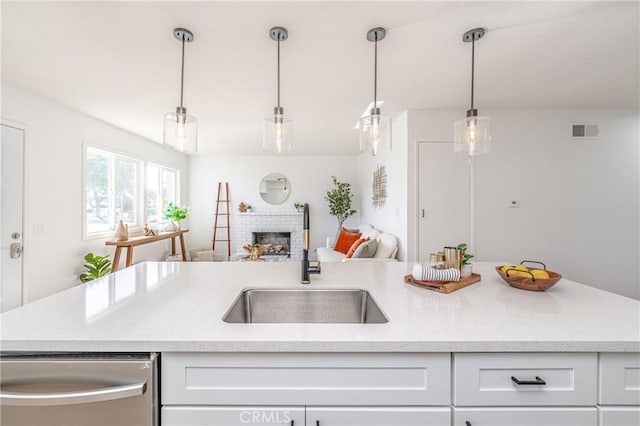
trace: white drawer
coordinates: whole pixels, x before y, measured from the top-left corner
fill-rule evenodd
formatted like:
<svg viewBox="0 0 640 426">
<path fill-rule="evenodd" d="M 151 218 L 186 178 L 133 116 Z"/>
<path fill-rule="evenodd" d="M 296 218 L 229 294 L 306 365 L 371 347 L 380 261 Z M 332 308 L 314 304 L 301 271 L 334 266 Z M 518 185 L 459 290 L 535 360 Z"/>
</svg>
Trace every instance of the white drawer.
<svg viewBox="0 0 640 426">
<path fill-rule="evenodd" d="M 307 407 L 306 417 L 307 425 L 314 426 L 318 425 L 345 426 L 451 426 L 451 411 L 449 407 L 352 407 Z"/>
<path fill-rule="evenodd" d="M 599 400 L 600 404 L 607 405 L 640 405 L 640 353 L 601 353 L 599 361 L 599 375 L 600 379 Z"/>
<path fill-rule="evenodd" d="M 600 416 L 599 425 L 602 426 L 636 426 L 640 425 L 640 407 L 599 407 L 599 418 Z"/>
<path fill-rule="evenodd" d="M 213 353 L 163 353 L 162 358 L 162 405 L 186 404 L 231 405 L 425 405 L 450 405 L 450 354 L 340 353 Z"/>
<path fill-rule="evenodd" d="M 598 426 L 598 411 L 594 408 L 519 408 L 505 407 L 503 408 L 484 408 L 454 409 L 454 426 L 567 426 Z"/>
<path fill-rule="evenodd" d="M 305 426 L 305 407 L 268 407 L 250 406 L 216 407 L 182 406 L 179 407 L 163 407 L 161 411 L 162 425 L 167 426 L 242 426 L 246 425 L 263 426 Z"/>
<path fill-rule="evenodd" d="M 597 400 L 597 353 L 513 353 L 509 354 L 479 353 L 454 354 L 454 404 L 458 406 L 582 406 L 595 405 Z M 517 385 L 516 380 L 522 382 Z"/>
</svg>

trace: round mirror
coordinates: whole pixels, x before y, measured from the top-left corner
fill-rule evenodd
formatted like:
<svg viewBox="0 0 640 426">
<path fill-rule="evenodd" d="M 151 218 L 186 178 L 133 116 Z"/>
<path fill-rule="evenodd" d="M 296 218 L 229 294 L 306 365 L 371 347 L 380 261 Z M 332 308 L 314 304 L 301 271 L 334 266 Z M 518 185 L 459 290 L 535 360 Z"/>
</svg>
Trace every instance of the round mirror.
<svg viewBox="0 0 640 426">
<path fill-rule="evenodd" d="M 259 192 L 262 199 L 269 204 L 275 205 L 282 204 L 288 197 L 291 190 L 289 181 L 284 175 L 277 173 L 270 173 L 261 180 L 259 188 Z"/>
</svg>

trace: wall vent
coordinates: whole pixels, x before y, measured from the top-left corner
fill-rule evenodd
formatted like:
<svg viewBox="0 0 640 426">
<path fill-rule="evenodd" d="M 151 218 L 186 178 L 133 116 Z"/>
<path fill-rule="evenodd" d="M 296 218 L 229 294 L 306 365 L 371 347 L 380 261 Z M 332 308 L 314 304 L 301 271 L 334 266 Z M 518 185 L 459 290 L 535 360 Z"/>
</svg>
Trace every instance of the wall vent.
<svg viewBox="0 0 640 426">
<path fill-rule="evenodd" d="M 599 126 L 596 124 L 572 124 L 572 139 L 595 139 L 599 138 Z"/>
</svg>

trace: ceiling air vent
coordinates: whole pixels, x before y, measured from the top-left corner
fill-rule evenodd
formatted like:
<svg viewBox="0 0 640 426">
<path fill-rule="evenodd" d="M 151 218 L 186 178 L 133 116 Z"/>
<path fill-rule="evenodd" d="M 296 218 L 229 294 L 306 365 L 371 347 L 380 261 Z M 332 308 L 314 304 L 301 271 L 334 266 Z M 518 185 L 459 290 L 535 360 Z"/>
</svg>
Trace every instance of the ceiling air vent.
<svg viewBox="0 0 640 426">
<path fill-rule="evenodd" d="M 572 124 L 572 138 L 577 139 L 595 139 L 599 138 L 599 126 L 596 124 Z"/>
</svg>

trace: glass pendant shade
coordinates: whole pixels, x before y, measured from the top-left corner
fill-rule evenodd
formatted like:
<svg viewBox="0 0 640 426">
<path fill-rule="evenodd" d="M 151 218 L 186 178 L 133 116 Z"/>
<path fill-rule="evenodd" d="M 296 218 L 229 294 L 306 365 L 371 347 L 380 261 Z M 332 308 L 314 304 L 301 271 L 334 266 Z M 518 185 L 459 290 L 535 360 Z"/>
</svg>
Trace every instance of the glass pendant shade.
<svg viewBox="0 0 640 426">
<path fill-rule="evenodd" d="M 482 116 L 469 116 L 454 122 L 454 133 L 453 148 L 455 153 L 467 154 L 471 156 L 488 153 L 491 149 L 490 117 Z"/>
<path fill-rule="evenodd" d="M 379 113 L 379 108 L 377 112 L 372 111 L 369 115 L 362 117 L 359 121 L 359 131 L 360 151 L 363 152 L 369 150 L 373 156 L 377 155 L 379 148 L 389 140 L 387 133 L 390 121 L 388 116 Z M 387 149 L 391 149 L 388 143 L 387 144 Z"/>
<path fill-rule="evenodd" d="M 277 103 L 272 114 L 266 115 L 263 122 L 263 151 L 280 154 L 293 152 L 293 125 L 291 116 L 285 115 L 284 108 L 280 104 L 280 43 L 288 39 L 288 31 L 282 27 L 272 27 L 269 31 L 269 38 L 277 43 Z"/>
<path fill-rule="evenodd" d="M 163 126 L 163 144 L 181 152 L 188 153 L 193 153 L 197 152 L 197 118 L 191 115 L 187 114 L 187 109 L 183 106 L 184 90 L 185 43 L 191 43 L 194 39 L 193 33 L 187 29 L 183 28 L 176 28 L 172 31 L 174 36 L 182 45 L 181 54 L 180 103 L 174 112 L 170 112 L 165 115 Z"/>
<path fill-rule="evenodd" d="M 197 118 L 186 113 L 186 110 L 179 112 L 180 108 L 178 107 L 176 112 L 171 112 L 166 114 L 164 120 L 164 128 L 163 141 L 165 145 L 169 146 L 178 151 L 188 153 L 193 153 L 197 152 Z"/>
<path fill-rule="evenodd" d="M 263 150 L 279 154 L 293 152 L 293 123 L 291 117 L 284 114 L 282 110 L 278 113 L 276 113 L 265 116 L 263 124 Z"/>
</svg>

